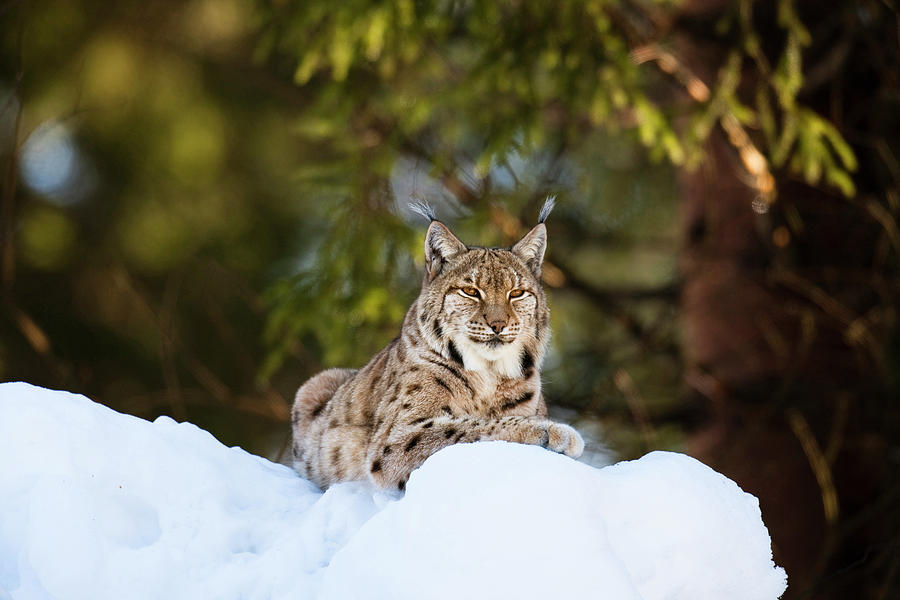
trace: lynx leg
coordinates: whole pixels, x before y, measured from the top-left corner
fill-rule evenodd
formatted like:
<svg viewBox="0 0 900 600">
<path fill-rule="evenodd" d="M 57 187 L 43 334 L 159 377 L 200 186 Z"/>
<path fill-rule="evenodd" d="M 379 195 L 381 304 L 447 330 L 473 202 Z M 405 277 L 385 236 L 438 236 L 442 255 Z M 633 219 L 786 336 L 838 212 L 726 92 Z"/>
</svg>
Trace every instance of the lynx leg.
<svg viewBox="0 0 900 600">
<path fill-rule="evenodd" d="M 326 406 L 340 386 L 353 377 L 357 371 L 352 369 L 329 369 L 318 374 L 306 381 L 297 391 L 292 409 L 292 446 L 295 469 L 303 476 L 309 478 L 313 475 L 305 442 L 308 442 L 310 425 Z"/>
<path fill-rule="evenodd" d="M 495 419 L 438 416 L 434 417 L 422 417 L 407 423 L 396 424 L 387 437 L 384 444 L 370 446 L 367 458 L 370 478 L 378 485 L 403 490 L 411 472 L 425 461 L 430 455 L 451 444 L 493 440 L 501 440 L 539 446 L 575 458 L 581 455 L 585 444 L 576 430 L 569 426 L 539 417 L 511 416 Z"/>
</svg>

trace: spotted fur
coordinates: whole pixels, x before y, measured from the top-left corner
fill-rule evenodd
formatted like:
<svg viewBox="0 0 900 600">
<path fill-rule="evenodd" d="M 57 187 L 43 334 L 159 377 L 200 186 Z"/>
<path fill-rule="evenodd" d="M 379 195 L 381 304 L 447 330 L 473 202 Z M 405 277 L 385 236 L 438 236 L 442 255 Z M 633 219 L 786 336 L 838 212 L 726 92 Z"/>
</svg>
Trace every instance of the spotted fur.
<svg viewBox="0 0 900 600">
<path fill-rule="evenodd" d="M 574 428 L 548 420 L 540 382 L 540 371 L 549 335 L 549 312 L 539 278 L 547 239 L 544 221 L 553 203 L 549 200 L 541 214 L 541 222 L 510 249 L 466 247 L 424 205 L 417 210 L 432 220 L 425 241 L 426 270 L 421 293 L 407 313 L 398 336 L 359 370 L 331 369 L 314 376 L 298 390 L 292 412 L 294 465 L 297 471 L 323 488 L 337 482 L 369 478 L 381 486 L 403 490 L 411 472 L 433 453 L 450 444 L 494 439 L 536 445 L 577 458 L 583 450 L 583 441 Z"/>
</svg>

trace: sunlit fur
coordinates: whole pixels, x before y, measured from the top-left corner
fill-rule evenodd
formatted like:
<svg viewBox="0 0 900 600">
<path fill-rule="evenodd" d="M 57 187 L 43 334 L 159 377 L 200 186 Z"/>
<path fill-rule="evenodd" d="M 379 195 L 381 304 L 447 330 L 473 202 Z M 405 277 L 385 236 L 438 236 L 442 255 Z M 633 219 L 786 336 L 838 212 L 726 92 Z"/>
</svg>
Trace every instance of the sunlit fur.
<svg viewBox="0 0 900 600">
<path fill-rule="evenodd" d="M 546 228 L 541 222 L 510 249 L 468 248 L 436 219 L 428 228 L 425 244 L 425 270 L 422 291 L 406 315 L 399 335 L 360 370 L 332 369 L 316 375 L 299 388 L 292 412 L 294 465 L 299 472 L 323 488 L 340 481 L 368 478 L 381 486 L 403 489 L 411 472 L 436 451 L 450 444 L 494 439 L 537 445 L 576 457 L 583 451 L 583 442 L 574 428 L 548 420 L 540 383 L 540 369 L 549 335 L 549 312 L 539 280 L 546 242 Z M 422 213 L 433 218 L 433 211 L 422 209 Z"/>
</svg>

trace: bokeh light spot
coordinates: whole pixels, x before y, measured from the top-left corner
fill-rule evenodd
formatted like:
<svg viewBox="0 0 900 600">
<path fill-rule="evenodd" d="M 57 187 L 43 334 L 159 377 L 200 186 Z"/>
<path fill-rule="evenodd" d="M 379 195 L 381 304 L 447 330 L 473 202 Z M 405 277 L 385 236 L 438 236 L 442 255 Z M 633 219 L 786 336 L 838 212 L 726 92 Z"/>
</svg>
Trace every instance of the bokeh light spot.
<svg viewBox="0 0 900 600">
<path fill-rule="evenodd" d="M 224 157 L 225 133 L 225 126 L 219 112 L 209 108 L 196 106 L 173 124 L 168 159 L 171 172 L 182 181 L 204 182 L 217 175 Z"/>
<path fill-rule="evenodd" d="M 29 188 L 56 204 L 62 206 L 71 204 L 81 199 L 85 191 L 84 186 L 78 184 L 84 172 L 84 165 L 69 129 L 66 125 L 55 121 L 49 121 L 36 128 L 28 138 L 23 147 L 21 165 L 21 172 L 24 181 Z"/>
<path fill-rule="evenodd" d="M 132 43 L 118 35 L 111 34 L 98 37 L 87 50 L 84 61 L 84 96 L 86 101 L 98 103 L 109 108 L 117 108 L 120 103 L 132 101 L 143 89 L 140 78 L 144 69 L 137 51 Z"/>
</svg>

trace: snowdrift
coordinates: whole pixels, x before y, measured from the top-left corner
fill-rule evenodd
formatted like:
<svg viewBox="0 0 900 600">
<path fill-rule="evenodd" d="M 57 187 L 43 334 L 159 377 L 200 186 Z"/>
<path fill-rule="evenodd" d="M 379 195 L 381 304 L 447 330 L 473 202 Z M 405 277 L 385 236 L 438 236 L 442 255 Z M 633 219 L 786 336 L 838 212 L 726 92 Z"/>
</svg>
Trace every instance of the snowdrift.
<svg viewBox="0 0 900 600">
<path fill-rule="evenodd" d="M 287 468 L 222 444 L 195 426 L 161 418 L 152 423 L 115 412 L 84 397 L 17 383 L 0 385 L 0 599 L 228 599 L 309 598 L 338 599 L 521 598 L 574 597 L 630 600 L 777 599 L 786 588 L 786 574 L 772 562 L 769 537 L 756 500 L 728 479 L 687 456 L 659 452 L 599 470 L 535 447 L 497 442 L 452 446 L 436 454 L 412 475 L 403 497 L 379 491 L 364 483 L 340 484 L 323 493 Z"/>
</svg>

